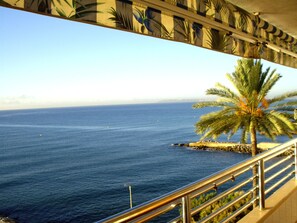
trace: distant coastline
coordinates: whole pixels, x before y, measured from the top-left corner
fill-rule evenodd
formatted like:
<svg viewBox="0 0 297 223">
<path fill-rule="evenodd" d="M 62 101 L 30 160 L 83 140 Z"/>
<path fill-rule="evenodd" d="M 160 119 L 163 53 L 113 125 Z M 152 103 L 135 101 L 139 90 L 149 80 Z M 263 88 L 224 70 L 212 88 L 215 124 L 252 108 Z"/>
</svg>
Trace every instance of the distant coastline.
<svg viewBox="0 0 297 223">
<path fill-rule="evenodd" d="M 2 104 L 2 108 L 0 105 L 0 111 L 31 110 L 49 109 L 70 108 L 90 107 L 107 106 L 115 106 L 136 105 L 154 104 L 187 103 L 196 103 L 200 101 L 204 101 L 207 100 L 202 98 L 199 98 L 195 99 L 155 99 L 133 100 L 111 101 L 102 101 L 82 102 L 84 103 L 76 102 L 77 103 L 71 102 L 57 103 L 41 104 L 37 103 L 29 105 L 27 104 L 23 104 L 20 106 L 14 106 Z"/>
</svg>

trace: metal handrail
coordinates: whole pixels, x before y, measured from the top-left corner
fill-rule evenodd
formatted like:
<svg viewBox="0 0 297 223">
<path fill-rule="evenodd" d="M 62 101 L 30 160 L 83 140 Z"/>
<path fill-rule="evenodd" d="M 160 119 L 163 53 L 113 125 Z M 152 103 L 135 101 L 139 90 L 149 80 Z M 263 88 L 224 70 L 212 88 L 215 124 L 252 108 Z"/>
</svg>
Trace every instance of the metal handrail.
<svg viewBox="0 0 297 223">
<path fill-rule="evenodd" d="M 288 155 L 287 157 L 275 163 L 269 167 L 265 169 L 265 173 L 269 172 L 271 170 L 281 164 L 285 162 L 295 156 L 293 155 Z"/>
<path fill-rule="evenodd" d="M 253 188 L 253 189 L 245 193 L 239 197 L 236 198 L 229 203 L 225 205 L 220 209 L 212 213 L 202 220 L 201 223 L 206 223 L 213 218 L 229 208 L 234 205 L 234 204 L 247 197 L 247 196 L 252 194 L 256 188 Z"/>
<path fill-rule="evenodd" d="M 181 216 L 176 219 L 181 219 L 187 223 L 191 221 L 191 217 L 195 213 L 195 208 L 190 207 L 191 203 L 191 199 L 199 195 L 208 191 L 217 189 L 218 185 L 235 180 L 235 176 L 244 173 L 249 169 L 254 169 L 255 166 L 258 166 L 258 173 L 256 177 L 260 178 L 258 181 L 259 183 L 257 187 L 258 195 L 252 199 L 253 203 L 259 201 L 260 208 L 265 208 L 265 196 L 268 192 L 265 189 L 265 162 L 295 147 L 295 159 L 294 157 L 295 167 L 293 173 L 295 172 L 295 177 L 297 180 L 296 173 L 297 160 L 296 156 L 297 150 L 297 139 L 294 139 L 267 151 L 239 163 L 228 168 L 211 175 L 212 176 L 207 177 L 159 197 L 155 199 L 120 213 L 97 222 L 97 223 L 134 222 L 144 222 L 168 211 L 173 209 L 177 206 L 181 205 Z M 287 175 L 278 182 L 283 182 L 290 177 Z M 239 214 L 238 211 L 234 212 L 234 217 Z M 224 192 L 227 194 L 232 192 Z M 272 190 L 270 187 L 268 191 Z M 245 206 L 250 206 L 250 202 L 249 204 Z M 244 210 L 246 208 L 239 208 Z M 232 218 L 230 215 L 228 219 Z M 277 186 L 273 186 L 274 189 Z M 256 188 L 252 188 L 253 191 Z M 206 217 L 207 220 L 210 217 Z M 275 163 L 273 167 L 275 167 Z M 285 171 L 279 170 L 283 172 Z"/>
<path fill-rule="evenodd" d="M 289 173 L 284 177 L 282 179 L 278 181 L 273 185 L 267 189 L 265 190 L 265 194 L 268 194 L 270 192 L 286 180 L 291 177 L 295 172 L 296 175 L 295 171 L 293 171 Z"/>
<path fill-rule="evenodd" d="M 294 166 L 293 163 L 290 163 L 290 164 L 283 168 L 279 171 L 272 175 L 264 181 L 266 182 L 264 183 L 267 183 L 274 179 L 278 176 L 280 175 L 289 169 L 293 166 Z"/>
<path fill-rule="evenodd" d="M 191 212 L 194 214 L 198 213 L 200 211 L 210 205 L 214 202 L 218 201 L 226 196 L 242 187 L 248 183 L 252 182 L 253 178 L 252 176 L 252 178 L 248 178 L 248 179 L 231 188 L 230 189 L 230 190 L 224 192 L 214 198 L 214 199 L 207 201 L 201 205 L 197 208 L 196 208 Z"/>
</svg>

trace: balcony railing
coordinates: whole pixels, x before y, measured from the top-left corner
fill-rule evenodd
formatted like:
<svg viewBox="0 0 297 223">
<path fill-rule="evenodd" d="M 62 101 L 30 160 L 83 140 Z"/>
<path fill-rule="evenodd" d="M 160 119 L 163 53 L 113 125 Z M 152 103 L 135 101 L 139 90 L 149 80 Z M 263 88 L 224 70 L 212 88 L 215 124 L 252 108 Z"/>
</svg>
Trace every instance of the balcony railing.
<svg viewBox="0 0 297 223">
<path fill-rule="evenodd" d="M 160 221 L 190 223 L 193 218 L 197 219 L 197 214 L 213 205 L 237 191 L 241 191 L 240 196 L 232 199 L 201 219 L 194 221 L 201 222 L 207 222 L 215 218 L 224 212 L 229 211 L 220 222 L 228 222 L 254 207 L 262 209 L 265 208 L 265 199 L 287 181 L 293 178 L 297 179 L 296 175 L 297 169 L 297 138 L 260 154 L 210 176 L 183 187 L 165 195 L 100 221 L 97 223 L 134 222 L 146 222 L 161 216 L 168 219 Z M 207 194 L 216 190 L 216 195 L 198 206 L 193 207 L 192 203 L 193 199 L 198 198 L 202 195 Z M 241 206 L 235 210 L 233 206 L 241 201 Z M 288 155 L 280 156 L 285 153 L 292 153 Z M 173 213 L 177 215 L 172 217 Z"/>
</svg>

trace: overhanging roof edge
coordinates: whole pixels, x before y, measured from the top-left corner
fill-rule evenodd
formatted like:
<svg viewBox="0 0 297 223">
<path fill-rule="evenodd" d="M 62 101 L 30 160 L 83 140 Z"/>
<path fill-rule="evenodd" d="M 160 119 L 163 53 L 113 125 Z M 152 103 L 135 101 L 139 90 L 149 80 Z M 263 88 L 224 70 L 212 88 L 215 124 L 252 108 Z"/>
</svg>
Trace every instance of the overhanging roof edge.
<svg viewBox="0 0 297 223">
<path fill-rule="evenodd" d="M 72 4 L 53 0 L 21 0 L 17 1 L 13 0 L 0 0 L 0 5 L 6 7 L 23 10 L 40 14 L 69 19 L 73 21 L 84 22 L 96 25 L 113 28 L 170 40 L 186 43 L 205 48 L 249 58 L 262 58 L 277 63 L 297 68 L 296 39 L 256 16 L 224 0 L 194 1 L 195 3 L 185 0 L 177 2 L 172 0 L 156 0 L 152 1 L 144 0 L 111 0 L 106 3 L 99 0 L 80 0 L 80 5 L 76 4 L 78 0 L 73 0 Z"/>
</svg>

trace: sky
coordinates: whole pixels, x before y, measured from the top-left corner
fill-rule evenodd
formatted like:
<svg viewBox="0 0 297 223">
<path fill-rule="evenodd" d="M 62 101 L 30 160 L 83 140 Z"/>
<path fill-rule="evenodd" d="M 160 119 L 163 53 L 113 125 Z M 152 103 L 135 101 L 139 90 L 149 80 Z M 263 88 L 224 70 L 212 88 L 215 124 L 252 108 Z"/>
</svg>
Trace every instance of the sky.
<svg viewBox="0 0 297 223">
<path fill-rule="evenodd" d="M 118 104 L 145 103 L 191 99 L 197 100 L 206 98 L 205 93 L 206 89 L 213 87 L 217 81 L 228 86 L 225 74 L 232 73 L 239 57 L 212 51 L 182 43 L 164 40 L 97 26 L 64 20 L 6 8 L 0 6 L 0 110 L 33 108 Z M 262 60 L 265 69 L 270 66 L 283 76 L 271 92 L 271 96 L 288 91 L 296 90 L 297 76 L 297 70 Z"/>
</svg>

